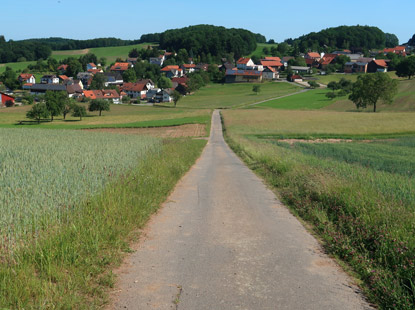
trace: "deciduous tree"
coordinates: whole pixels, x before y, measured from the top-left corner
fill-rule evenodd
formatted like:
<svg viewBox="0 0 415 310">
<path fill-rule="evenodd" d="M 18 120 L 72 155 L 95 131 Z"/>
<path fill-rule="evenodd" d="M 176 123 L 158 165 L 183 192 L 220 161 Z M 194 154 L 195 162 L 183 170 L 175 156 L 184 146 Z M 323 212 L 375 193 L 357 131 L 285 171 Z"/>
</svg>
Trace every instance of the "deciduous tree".
<svg viewBox="0 0 415 310">
<path fill-rule="evenodd" d="M 397 92 L 397 80 L 392 79 L 388 75 L 383 73 L 378 72 L 373 74 L 366 74 L 358 77 L 357 81 L 353 84 L 352 88 L 352 92 L 349 96 L 349 99 L 354 102 L 357 108 L 365 108 L 368 106 L 373 105 L 373 111 L 376 112 L 376 105 L 379 100 L 387 104 L 391 104 L 394 96 Z"/>
<path fill-rule="evenodd" d="M 83 117 L 87 115 L 85 106 L 77 105 L 75 104 L 73 107 L 73 109 L 72 116 L 76 117 L 80 117 L 80 120 L 82 120 L 82 116 Z"/>
<path fill-rule="evenodd" d="M 411 57 L 404 58 L 396 67 L 396 72 L 397 76 L 402 77 L 408 77 L 408 79 L 412 79 L 410 78 L 415 75 L 415 56 L 409 56 Z"/>
<path fill-rule="evenodd" d="M 47 108 L 45 103 L 38 103 L 34 105 L 33 106 L 31 110 L 30 110 L 26 113 L 26 117 L 30 119 L 34 119 L 38 121 L 39 124 L 42 118 L 46 118 L 49 117 L 50 113 L 48 109 Z"/>
<path fill-rule="evenodd" d="M 110 111 L 110 104 L 108 100 L 102 99 L 95 99 L 97 100 L 92 100 L 89 105 L 88 110 L 92 112 L 93 111 L 99 111 L 99 116 L 101 116 L 103 110 L 104 111 Z"/>
</svg>

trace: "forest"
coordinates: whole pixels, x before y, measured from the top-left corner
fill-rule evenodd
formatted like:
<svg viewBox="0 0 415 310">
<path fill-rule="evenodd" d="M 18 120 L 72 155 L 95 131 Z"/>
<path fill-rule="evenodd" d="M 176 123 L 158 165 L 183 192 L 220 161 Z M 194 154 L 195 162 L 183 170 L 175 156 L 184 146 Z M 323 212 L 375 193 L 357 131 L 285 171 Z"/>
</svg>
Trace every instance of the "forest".
<svg viewBox="0 0 415 310">
<path fill-rule="evenodd" d="M 11 41 L 6 42 L 4 36 L 0 36 L 0 63 L 14 62 L 27 61 L 31 61 L 41 59 L 46 59 L 52 54 L 52 49 L 48 45 L 37 42 L 29 42 L 15 41 L 9 40 Z"/>
<path fill-rule="evenodd" d="M 381 49 L 387 47 L 394 47 L 400 44 L 395 34 L 385 33 L 377 27 L 365 26 L 356 25 L 358 26 L 342 26 L 324 29 L 318 32 L 312 32 L 295 39 L 288 39 L 284 41 L 289 44 L 298 46 L 300 52 L 304 52 L 311 50 L 322 52 L 329 52 L 338 49 L 349 49 L 353 51 L 360 51 L 374 49 Z"/>
<path fill-rule="evenodd" d="M 234 58 L 238 58 L 244 55 L 248 55 L 256 49 L 257 44 L 257 39 L 265 40 L 265 37 L 258 38 L 258 35 L 244 29 L 227 28 L 210 25 L 199 25 L 195 26 L 191 26 L 179 29 L 168 30 L 160 34 L 159 39 L 160 48 L 169 51 L 178 51 L 185 48 L 189 53 L 190 57 L 200 56 L 202 59 L 210 56 L 217 59 L 228 56 L 232 54 Z"/>
</svg>

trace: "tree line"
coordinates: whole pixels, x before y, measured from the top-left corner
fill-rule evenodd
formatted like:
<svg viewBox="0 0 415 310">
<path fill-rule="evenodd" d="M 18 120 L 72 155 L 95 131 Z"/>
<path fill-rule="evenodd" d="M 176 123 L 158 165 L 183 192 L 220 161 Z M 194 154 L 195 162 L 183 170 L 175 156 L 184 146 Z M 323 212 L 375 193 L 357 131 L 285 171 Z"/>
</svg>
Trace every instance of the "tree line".
<svg viewBox="0 0 415 310">
<path fill-rule="evenodd" d="M 399 41 L 395 34 L 385 33 L 377 27 L 365 26 L 356 25 L 358 26 L 342 26 L 324 29 L 318 32 L 312 32 L 295 39 L 288 39 L 284 41 L 291 45 L 296 45 L 301 53 L 310 50 L 322 52 L 324 51 L 329 52 L 338 49 L 349 49 L 353 51 L 360 51 L 374 49 L 380 49 L 386 47 L 394 47 L 399 45 Z"/>
<path fill-rule="evenodd" d="M 37 42 L 26 42 L 9 40 L 7 43 L 4 36 L 0 36 L 0 63 L 17 62 L 28 61 L 32 61 L 40 59 L 46 59 L 52 54 L 52 49 L 46 44 L 41 43 Z"/>
</svg>

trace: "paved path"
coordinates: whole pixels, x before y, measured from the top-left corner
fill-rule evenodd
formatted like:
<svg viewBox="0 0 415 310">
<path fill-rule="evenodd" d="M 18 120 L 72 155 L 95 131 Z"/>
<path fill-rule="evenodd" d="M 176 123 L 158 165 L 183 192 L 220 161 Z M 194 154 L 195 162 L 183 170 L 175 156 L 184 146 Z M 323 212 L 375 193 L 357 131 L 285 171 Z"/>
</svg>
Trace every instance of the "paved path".
<svg viewBox="0 0 415 310">
<path fill-rule="evenodd" d="M 260 179 L 245 166 L 223 141 L 219 112 L 215 111 L 213 115 L 211 137 L 201 157 L 187 175 L 180 181 L 172 195 L 157 215 L 152 218 L 137 251 L 129 257 L 119 273 L 120 277 L 110 309 L 143 309 L 222 310 L 241 309 L 251 310 L 302 309 L 369 309 L 348 278 L 321 250 L 317 242 L 262 183 Z"/>
<path fill-rule="evenodd" d="M 301 90 L 293 93 L 281 96 L 268 99 L 253 103 L 246 105 L 242 106 L 245 107 L 252 106 L 256 105 L 270 101 L 279 99 L 295 95 L 309 91 L 311 89 L 307 89 L 305 88 Z"/>
</svg>

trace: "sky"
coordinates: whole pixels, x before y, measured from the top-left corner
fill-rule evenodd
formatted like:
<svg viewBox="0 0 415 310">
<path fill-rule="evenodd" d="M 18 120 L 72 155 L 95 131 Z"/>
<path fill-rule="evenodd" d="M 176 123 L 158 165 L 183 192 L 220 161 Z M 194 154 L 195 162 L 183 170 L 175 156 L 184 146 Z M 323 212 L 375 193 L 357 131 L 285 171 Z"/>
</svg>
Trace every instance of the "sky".
<svg viewBox="0 0 415 310">
<path fill-rule="evenodd" d="M 75 39 L 88 39 L 102 37 L 114 37 L 124 39 L 139 39 L 142 34 L 160 32 L 169 29 L 201 24 L 208 24 L 233 28 L 242 28 L 265 35 L 267 39 L 274 39 L 277 43 L 289 38 L 295 38 L 310 32 L 317 32 L 325 28 L 343 25 L 366 25 L 378 27 L 385 32 L 396 34 L 401 44 L 407 42 L 415 33 L 415 19 L 413 15 L 415 8 L 415 0 L 403 0 L 395 2 L 388 0 L 351 0 L 345 1 L 321 0 L 317 1 L 301 0 L 292 1 L 270 0 L 253 1 L 239 0 L 210 0 L 206 1 L 174 0 L 145 1 L 141 0 L 37 0 L 25 0 L 13 1 L 3 0 L 0 22 L 0 35 L 4 35 L 7 40 L 18 40 L 32 38 L 59 37 Z"/>
</svg>

